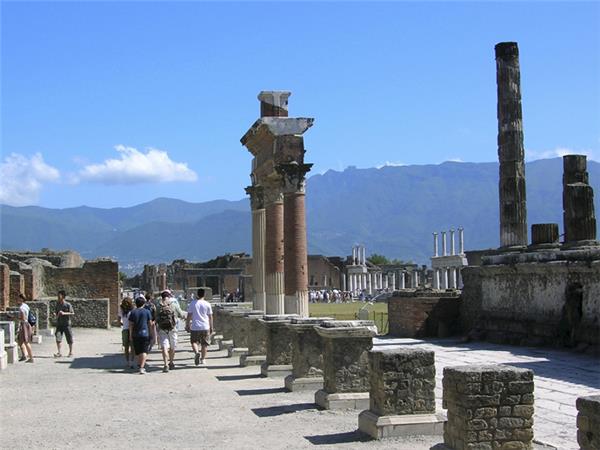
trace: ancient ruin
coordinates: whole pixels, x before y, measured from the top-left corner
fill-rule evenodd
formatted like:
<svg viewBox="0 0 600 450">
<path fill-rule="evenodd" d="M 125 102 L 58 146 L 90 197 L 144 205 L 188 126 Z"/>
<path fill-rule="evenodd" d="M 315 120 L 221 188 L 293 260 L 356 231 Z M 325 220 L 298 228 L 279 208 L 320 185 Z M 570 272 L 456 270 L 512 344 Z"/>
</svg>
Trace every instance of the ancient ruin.
<svg viewBox="0 0 600 450">
<path fill-rule="evenodd" d="M 256 281 L 256 293 L 253 298 L 255 309 L 262 309 L 268 314 L 298 314 L 304 317 L 308 316 L 308 291 L 306 231 L 304 197 L 305 177 L 312 165 L 304 162 L 305 149 L 302 135 L 312 126 L 314 118 L 288 118 L 288 99 L 291 93 L 284 91 L 263 91 L 258 96 L 261 107 L 261 116 L 240 140 L 253 156 L 251 179 L 253 184 L 246 191 L 251 197 L 253 223 L 252 242 L 254 260 L 253 267 L 253 277 Z M 264 261 L 259 259 L 264 254 Z M 261 290 L 264 285 L 264 296 Z"/>
</svg>

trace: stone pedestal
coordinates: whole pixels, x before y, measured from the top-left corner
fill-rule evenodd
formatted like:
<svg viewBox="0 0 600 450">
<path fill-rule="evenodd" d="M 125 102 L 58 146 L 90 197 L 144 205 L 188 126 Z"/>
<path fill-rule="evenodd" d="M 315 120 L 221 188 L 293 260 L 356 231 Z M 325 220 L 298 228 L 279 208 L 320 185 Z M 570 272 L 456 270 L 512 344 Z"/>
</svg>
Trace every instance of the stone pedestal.
<svg viewBox="0 0 600 450">
<path fill-rule="evenodd" d="M 359 430 L 377 439 L 400 436 L 415 435 L 443 435 L 444 414 L 435 414 L 435 375 L 434 352 L 410 348 L 374 350 L 369 353 L 370 408 L 359 415 Z"/>
<path fill-rule="evenodd" d="M 248 339 L 250 330 L 249 329 L 249 321 L 245 320 L 248 317 L 253 316 L 261 319 L 265 312 L 252 310 L 253 311 L 236 311 L 231 313 L 231 317 L 233 341 L 233 347 L 230 349 L 229 356 L 240 356 L 248 353 Z"/>
<path fill-rule="evenodd" d="M 324 355 L 323 364 L 324 388 L 315 393 L 315 403 L 325 409 L 367 409 L 369 405 L 369 374 L 368 353 L 373 344 L 372 339 L 377 334 L 377 329 L 373 321 L 326 321 L 314 328 L 323 340 Z"/>
<path fill-rule="evenodd" d="M 444 368 L 443 377 L 443 407 L 447 409 L 447 421 L 444 426 L 444 443 L 455 450 L 464 450 L 478 448 L 533 449 L 534 382 L 532 370 L 500 365 L 497 366 L 461 366 Z"/>
<path fill-rule="evenodd" d="M 293 318 L 288 326 L 292 332 L 292 374 L 285 378 L 285 386 L 288 391 L 301 391 L 306 390 L 315 391 L 323 388 L 323 342 L 321 338 L 315 330 L 315 326 L 319 325 L 326 320 L 334 320 L 331 318 Z"/>
<path fill-rule="evenodd" d="M 0 370 L 3 370 L 7 368 L 8 361 L 7 360 L 7 354 L 5 350 L 4 337 L 4 330 L 0 328 Z"/>
<path fill-rule="evenodd" d="M 579 397 L 576 402 L 576 406 L 578 411 L 577 422 L 577 439 L 581 450 L 596 450 L 600 449 L 600 395 L 595 396 Z"/>
<path fill-rule="evenodd" d="M 292 370 L 292 333 L 287 326 L 295 315 L 265 315 L 263 319 L 259 319 L 265 327 L 266 331 L 266 360 L 261 366 L 261 375 L 268 377 L 285 377 L 291 374 Z"/>
<path fill-rule="evenodd" d="M 7 357 L 7 363 L 12 364 L 18 361 L 18 347 L 15 338 L 15 323 L 12 321 L 0 321 L 0 328 L 4 333 L 4 337 L 3 341 L 4 347 Z"/>
<path fill-rule="evenodd" d="M 244 319 L 248 325 L 248 353 L 240 356 L 240 366 L 243 367 L 254 365 L 262 365 L 266 360 L 266 326 L 261 322 L 262 317 L 253 316 L 249 316 Z"/>
<path fill-rule="evenodd" d="M 233 335 L 234 325 L 232 315 L 235 312 L 245 312 L 249 311 L 248 308 L 230 307 L 219 307 L 214 310 L 219 312 L 215 315 L 219 317 L 219 329 L 215 323 L 215 330 L 220 331 L 224 339 L 228 341 L 233 339 Z"/>
<path fill-rule="evenodd" d="M 563 160 L 563 203 L 564 239 L 566 246 L 573 247 L 593 246 L 598 245 L 596 238 L 596 225 L 593 188 L 589 184 L 589 176 L 587 170 L 587 157 L 583 155 L 564 155 Z"/>
</svg>

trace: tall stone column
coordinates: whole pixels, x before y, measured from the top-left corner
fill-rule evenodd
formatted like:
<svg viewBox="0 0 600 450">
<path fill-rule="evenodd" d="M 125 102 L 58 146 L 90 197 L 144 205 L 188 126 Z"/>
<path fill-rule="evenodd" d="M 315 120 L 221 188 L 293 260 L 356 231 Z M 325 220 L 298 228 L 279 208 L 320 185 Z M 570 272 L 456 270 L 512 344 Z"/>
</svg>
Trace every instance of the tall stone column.
<svg viewBox="0 0 600 450">
<path fill-rule="evenodd" d="M 461 227 L 458 228 L 459 236 L 459 255 L 463 255 L 464 253 L 464 229 Z"/>
<path fill-rule="evenodd" d="M 434 257 L 438 257 L 438 234 L 437 232 L 433 232 L 433 247 Z"/>
<path fill-rule="evenodd" d="M 585 155 L 565 155 L 563 158 L 563 209 L 564 231 L 564 240 L 566 244 L 578 243 L 582 244 L 586 243 L 595 244 L 596 234 L 596 224 L 593 189 L 589 184 L 589 178 L 587 170 L 587 161 Z"/>
<path fill-rule="evenodd" d="M 246 191 L 250 196 L 251 201 L 252 219 L 252 281 L 254 290 L 253 305 L 253 310 L 266 311 L 265 273 L 265 244 L 266 222 L 266 215 L 264 205 L 264 194 L 262 186 L 254 186 L 246 187 Z"/>
<path fill-rule="evenodd" d="M 275 315 L 279 315 L 284 314 L 284 229 L 283 217 L 284 213 L 283 194 L 280 186 L 276 182 L 269 185 L 264 186 L 265 214 L 265 272 L 266 314 Z"/>
<path fill-rule="evenodd" d="M 519 50 L 516 42 L 504 42 L 496 45 L 495 50 L 497 77 L 497 90 L 498 102 L 497 106 L 498 132 L 499 180 L 500 245 L 505 248 L 526 246 L 528 242 L 527 231 L 526 196 L 524 150 L 520 82 Z"/>
<path fill-rule="evenodd" d="M 446 232 L 444 231 L 441 232 L 442 242 L 442 256 L 447 256 L 447 252 L 446 237 Z"/>
<path fill-rule="evenodd" d="M 284 310 L 286 314 L 297 314 L 301 317 L 308 317 L 308 277 L 307 244 L 305 207 L 305 177 L 313 164 L 300 164 L 293 162 L 291 163 L 278 165 L 277 170 L 283 178 L 284 206 L 284 227 L 285 305 Z"/>
</svg>

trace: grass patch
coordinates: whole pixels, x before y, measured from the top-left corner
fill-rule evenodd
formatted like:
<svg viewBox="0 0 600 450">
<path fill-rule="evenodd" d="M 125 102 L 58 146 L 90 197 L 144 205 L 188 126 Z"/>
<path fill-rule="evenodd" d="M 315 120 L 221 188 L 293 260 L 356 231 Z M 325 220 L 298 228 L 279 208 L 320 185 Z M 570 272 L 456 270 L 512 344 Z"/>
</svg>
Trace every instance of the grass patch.
<svg viewBox="0 0 600 450">
<path fill-rule="evenodd" d="M 332 317 L 338 320 L 356 320 L 358 317 L 358 311 L 367 304 L 365 309 L 369 311 L 369 320 L 374 320 L 376 324 L 380 334 L 386 334 L 388 331 L 388 316 L 387 303 L 382 302 L 370 305 L 363 302 L 355 302 L 351 303 L 309 303 L 309 315 L 315 317 Z"/>
</svg>

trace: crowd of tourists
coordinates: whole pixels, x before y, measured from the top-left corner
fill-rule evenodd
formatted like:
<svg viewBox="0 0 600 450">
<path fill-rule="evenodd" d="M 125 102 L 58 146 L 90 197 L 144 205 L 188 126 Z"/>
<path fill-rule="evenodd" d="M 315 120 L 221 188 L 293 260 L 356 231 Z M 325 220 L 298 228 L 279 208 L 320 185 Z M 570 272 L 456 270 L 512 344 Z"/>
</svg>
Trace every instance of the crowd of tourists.
<svg viewBox="0 0 600 450">
<path fill-rule="evenodd" d="M 190 343 L 194 354 L 195 366 L 204 365 L 210 336 L 214 330 L 211 304 L 204 299 L 204 289 L 197 289 L 197 297 L 192 296 L 186 312 L 183 311 L 177 298 L 173 297 L 171 291 L 163 290 L 158 297 L 154 297 L 151 292 L 139 293 L 135 298 L 125 297 L 122 301 L 118 312 L 118 316 L 122 330 L 122 343 L 126 366 L 133 369 L 137 366 L 140 374 L 146 373 L 146 363 L 148 354 L 155 348 L 161 349 L 163 364 L 163 373 L 175 368 L 175 352 L 178 342 L 178 331 L 182 328 L 179 321 L 184 321 L 184 328 L 190 335 Z M 18 298 L 18 314 L 12 318 L 18 322 L 17 335 L 17 343 L 21 354 L 19 361 L 34 363 L 34 357 L 31 345 L 37 324 L 37 318 L 27 303 L 27 297 L 21 293 Z M 63 357 L 62 348 L 63 337 L 67 342 L 69 351 L 67 357 L 73 357 L 73 334 L 70 320 L 75 314 L 73 307 L 66 299 L 66 291 L 60 290 L 57 295 L 57 301 L 53 312 L 56 323 L 54 336 L 57 348 L 54 358 Z"/>
<path fill-rule="evenodd" d="M 136 359 L 140 375 L 146 373 L 146 363 L 148 355 L 156 346 L 160 349 L 163 361 L 163 373 L 175 368 L 175 352 L 178 342 L 178 333 L 180 329 L 180 321 L 185 321 L 184 329 L 190 334 L 190 342 L 194 355 L 195 366 L 204 365 L 210 336 L 214 331 L 212 312 L 212 307 L 204 298 L 204 289 L 197 289 L 197 297 L 192 296 L 186 312 L 181 309 L 178 299 L 173 296 L 170 290 L 164 290 L 155 298 L 151 292 L 139 293 L 135 298 L 127 297 L 123 299 L 119 309 L 119 318 L 122 328 L 122 342 L 126 366 L 132 369 L 136 367 Z"/>
</svg>

